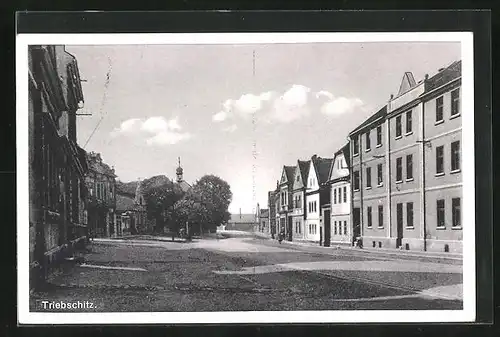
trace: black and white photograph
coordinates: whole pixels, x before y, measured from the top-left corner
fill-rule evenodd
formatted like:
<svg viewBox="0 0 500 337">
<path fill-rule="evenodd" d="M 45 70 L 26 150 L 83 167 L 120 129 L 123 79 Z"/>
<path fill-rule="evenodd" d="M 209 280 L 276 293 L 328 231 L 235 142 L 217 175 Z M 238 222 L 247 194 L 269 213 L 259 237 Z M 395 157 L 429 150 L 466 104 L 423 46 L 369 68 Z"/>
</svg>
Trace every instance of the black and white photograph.
<svg viewBox="0 0 500 337">
<path fill-rule="evenodd" d="M 473 35 L 466 32 L 393 33 L 31 34 L 17 35 L 18 294 L 19 322 L 35 324 L 150 323 L 241 323 L 450 322 L 475 320 L 475 236 Z"/>
</svg>

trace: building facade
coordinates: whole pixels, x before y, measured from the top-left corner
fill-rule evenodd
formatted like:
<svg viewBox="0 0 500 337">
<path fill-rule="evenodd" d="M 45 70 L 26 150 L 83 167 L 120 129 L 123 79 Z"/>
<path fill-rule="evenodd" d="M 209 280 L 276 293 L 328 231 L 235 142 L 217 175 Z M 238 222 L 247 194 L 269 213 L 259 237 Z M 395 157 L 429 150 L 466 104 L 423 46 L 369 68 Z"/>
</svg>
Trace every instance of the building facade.
<svg viewBox="0 0 500 337">
<path fill-rule="evenodd" d="M 89 192 L 88 197 L 88 221 L 91 232 L 94 237 L 117 237 L 116 218 L 116 175 L 114 169 L 105 163 L 99 153 L 91 152 L 87 154 L 87 164 L 89 168 L 86 178 L 86 184 Z"/>
<path fill-rule="evenodd" d="M 29 100 L 28 110 L 29 154 L 29 177 L 30 261 L 30 287 L 36 287 L 42 284 L 52 268 L 65 258 L 73 254 L 76 249 L 85 244 L 86 234 L 86 212 L 84 175 L 87 168 L 84 159 L 84 151 L 77 145 L 76 132 L 76 111 L 83 107 L 83 95 L 77 62 L 74 56 L 68 53 L 63 45 L 51 46 L 38 45 L 28 47 L 28 62 Z"/>
<path fill-rule="evenodd" d="M 330 242 L 330 234 L 331 230 L 330 221 L 330 185 L 327 183 L 333 159 L 329 158 L 322 158 L 314 155 L 311 160 L 307 177 L 306 206 L 306 222 L 305 239 L 309 241 L 313 241 L 317 242 L 321 245 L 329 246 Z"/>
<path fill-rule="evenodd" d="M 331 242 L 336 244 L 343 243 L 352 243 L 355 236 L 359 235 L 359 229 L 356 235 L 351 222 L 351 196 L 350 175 L 349 164 L 350 166 L 349 148 L 349 144 L 347 144 L 335 153 L 329 176 L 328 184 L 330 185 L 331 233 Z"/>
<path fill-rule="evenodd" d="M 283 168 L 281 177 L 279 183 L 279 192 L 277 212 L 277 219 L 279 219 L 277 223 L 278 227 L 278 233 L 284 233 L 286 241 L 292 241 L 293 237 L 292 214 L 293 205 L 292 198 L 293 184 L 293 180 L 296 166 L 284 166 Z"/>
<path fill-rule="evenodd" d="M 268 233 L 269 231 L 269 209 L 261 209 L 259 203 L 257 205 L 257 211 L 256 211 L 258 227 L 256 231 Z"/>
<path fill-rule="evenodd" d="M 268 191 L 268 197 L 269 219 L 269 236 L 270 234 L 272 238 L 274 238 L 277 232 L 277 221 L 276 217 L 277 213 L 276 197 L 278 194 L 275 189 L 275 191 Z"/>
<path fill-rule="evenodd" d="M 452 251 L 461 253 L 461 212 L 460 207 L 462 180 L 460 170 L 460 140 L 461 136 L 460 95 L 461 62 L 456 62 L 434 75 L 417 83 L 410 72 L 404 74 L 398 94 L 390 99 L 386 105 L 349 134 L 352 166 L 351 175 L 353 199 L 352 218 L 354 225 L 360 222 L 363 244 L 368 247 L 385 247 L 412 250 Z"/>
<path fill-rule="evenodd" d="M 307 186 L 306 184 L 309 171 L 310 161 L 304 161 L 298 160 L 294 175 L 293 182 L 292 192 L 293 204 L 292 215 L 293 237 L 295 239 L 305 239 L 305 235 L 306 205 L 306 190 Z"/>
</svg>

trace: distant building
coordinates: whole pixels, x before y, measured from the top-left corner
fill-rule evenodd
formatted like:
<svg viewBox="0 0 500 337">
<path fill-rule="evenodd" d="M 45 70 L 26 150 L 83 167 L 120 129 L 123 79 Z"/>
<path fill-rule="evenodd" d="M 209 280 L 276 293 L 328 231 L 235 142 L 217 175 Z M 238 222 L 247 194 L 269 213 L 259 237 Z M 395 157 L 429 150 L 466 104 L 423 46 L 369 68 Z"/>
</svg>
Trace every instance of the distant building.
<svg viewBox="0 0 500 337">
<path fill-rule="evenodd" d="M 257 220 L 258 226 L 257 230 L 260 232 L 269 232 L 269 209 L 261 209 L 259 204 L 257 204 Z"/>
<path fill-rule="evenodd" d="M 235 230 L 253 232 L 258 225 L 257 218 L 255 214 L 242 214 L 241 212 L 237 214 L 231 214 L 225 228 L 227 230 Z"/>
<path fill-rule="evenodd" d="M 278 194 L 276 190 L 274 191 L 269 191 L 268 193 L 268 197 L 269 219 L 269 231 L 268 233 L 273 237 L 276 235 L 277 231 L 277 226 L 276 217 L 277 211 L 276 207 L 277 197 Z"/>
<path fill-rule="evenodd" d="M 89 192 L 88 199 L 88 221 L 90 229 L 95 237 L 114 237 L 118 235 L 117 232 L 115 216 L 116 200 L 116 175 L 114 170 L 108 164 L 104 163 L 99 153 L 91 152 L 87 154 L 87 164 L 89 169 L 86 178 L 86 184 Z"/>
<path fill-rule="evenodd" d="M 116 192 L 116 219 L 117 235 L 120 236 L 133 233 L 132 227 L 135 228 L 135 216 L 136 208 L 134 200 L 134 197 L 129 195 L 122 192 Z"/>
<path fill-rule="evenodd" d="M 176 183 L 179 185 L 183 192 L 187 192 L 192 186 L 184 180 L 183 175 L 183 168 L 181 167 L 180 158 L 179 156 L 178 161 L 178 166 L 176 170 Z"/>
<path fill-rule="evenodd" d="M 410 72 L 404 73 L 398 94 L 390 97 L 389 103 L 349 134 L 352 164 L 351 179 L 353 191 L 353 225 L 360 224 L 364 245 L 370 247 L 449 252 L 462 252 L 462 219 L 461 132 L 462 128 L 461 111 L 461 62 L 458 61 L 417 83 Z"/>
<path fill-rule="evenodd" d="M 293 238 L 296 239 L 304 239 L 306 234 L 305 233 L 306 205 L 306 200 L 307 178 L 309 171 L 310 161 L 304 161 L 298 160 L 293 179 L 292 195 L 293 201 L 292 216 Z"/>
</svg>

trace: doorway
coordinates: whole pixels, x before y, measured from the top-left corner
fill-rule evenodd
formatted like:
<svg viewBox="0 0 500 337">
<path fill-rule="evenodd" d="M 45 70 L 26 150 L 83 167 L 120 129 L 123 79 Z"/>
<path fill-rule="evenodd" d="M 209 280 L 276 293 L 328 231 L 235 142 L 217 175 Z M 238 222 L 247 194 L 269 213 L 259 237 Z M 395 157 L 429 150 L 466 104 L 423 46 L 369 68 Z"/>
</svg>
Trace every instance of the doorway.
<svg viewBox="0 0 500 337">
<path fill-rule="evenodd" d="M 330 246 L 331 236 L 331 225 L 330 210 L 325 210 L 323 211 L 324 223 L 324 245 L 325 247 L 329 247 Z"/>
<path fill-rule="evenodd" d="M 361 221 L 360 208 L 353 208 L 353 242 L 355 242 L 357 238 L 361 236 Z"/>
<path fill-rule="evenodd" d="M 292 217 L 288 215 L 287 228 L 288 241 L 292 241 L 293 237 L 293 230 Z"/>
<path fill-rule="evenodd" d="M 396 244 L 396 248 L 398 248 L 402 246 L 403 232 L 403 204 L 398 202 L 397 207 L 397 233 Z"/>
</svg>

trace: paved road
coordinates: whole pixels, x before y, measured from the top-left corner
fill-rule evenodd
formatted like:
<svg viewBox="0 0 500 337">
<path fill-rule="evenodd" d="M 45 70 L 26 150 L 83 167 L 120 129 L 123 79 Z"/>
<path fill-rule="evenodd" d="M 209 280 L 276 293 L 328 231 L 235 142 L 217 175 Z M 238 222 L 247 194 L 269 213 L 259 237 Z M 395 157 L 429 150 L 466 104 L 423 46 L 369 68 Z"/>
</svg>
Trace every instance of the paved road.
<svg viewBox="0 0 500 337">
<path fill-rule="evenodd" d="M 296 249 L 267 240 L 238 237 L 237 238 L 200 240 L 190 243 L 177 243 L 135 239 L 131 240 L 110 240 L 96 241 L 91 247 L 84 264 L 54 278 L 46 292 L 33 295 L 30 305 L 33 311 L 46 311 L 40 301 L 88 301 L 94 304 L 92 308 L 74 310 L 107 312 L 138 311 L 208 311 L 303 310 L 374 309 L 462 309 L 462 266 L 458 264 L 405 260 L 334 250 L 327 254 L 310 251 L 306 248 Z"/>
</svg>

